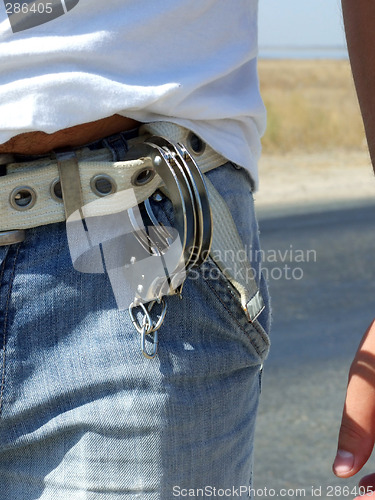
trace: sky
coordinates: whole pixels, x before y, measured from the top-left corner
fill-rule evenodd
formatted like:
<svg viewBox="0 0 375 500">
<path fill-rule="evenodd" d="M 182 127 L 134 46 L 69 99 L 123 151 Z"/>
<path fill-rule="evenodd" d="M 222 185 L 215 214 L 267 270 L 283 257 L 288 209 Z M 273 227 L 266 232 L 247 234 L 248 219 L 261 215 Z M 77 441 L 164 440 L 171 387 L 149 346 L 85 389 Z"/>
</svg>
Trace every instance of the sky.
<svg viewBox="0 0 375 500">
<path fill-rule="evenodd" d="M 299 46 L 308 47 L 315 46 L 345 46 L 345 41 L 341 13 L 341 0 L 259 0 L 259 48 L 273 46 Z"/>
</svg>

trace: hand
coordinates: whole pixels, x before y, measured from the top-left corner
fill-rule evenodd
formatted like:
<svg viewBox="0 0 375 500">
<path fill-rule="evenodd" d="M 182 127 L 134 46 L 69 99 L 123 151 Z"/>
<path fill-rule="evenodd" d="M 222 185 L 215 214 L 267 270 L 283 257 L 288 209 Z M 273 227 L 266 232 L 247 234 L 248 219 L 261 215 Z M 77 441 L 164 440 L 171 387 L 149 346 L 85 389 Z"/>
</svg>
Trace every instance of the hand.
<svg viewBox="0 0 375 500">
<path fill-rule="evenodd" d="M 338 442 L 338 452 L 333 467 L 333 471 L 338 477 L 345 478 L 355 475 L 367 461 L 373 450 L 375 438 L 375 319 L 365 334 L 363 338 L 350 368 L 346 398 Z M 375 473 L 361 479 L 360 485 L 370 490 L 375 490 Z M 375 498 L 375 491 L 374 494 L 364 498 Z"/>
</svg>

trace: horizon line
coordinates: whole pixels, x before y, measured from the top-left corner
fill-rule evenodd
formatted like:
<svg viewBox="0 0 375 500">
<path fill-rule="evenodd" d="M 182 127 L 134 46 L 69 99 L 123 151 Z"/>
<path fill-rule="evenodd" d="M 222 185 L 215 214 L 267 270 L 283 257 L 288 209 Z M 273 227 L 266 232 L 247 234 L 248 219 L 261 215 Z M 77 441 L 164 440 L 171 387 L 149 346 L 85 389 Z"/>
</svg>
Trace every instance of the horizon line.
<svg viewBox="0 0 375 500">
<path fill-rule="evenodd" d="M 299 50 L 303 51 L 310 50 L 336 50 L 338 51 L 347 50 L 346 45 L 265 45 L 259 44 L 258 48 L 262 50 L 295 50 L 293 51 Z"/>
</svg>

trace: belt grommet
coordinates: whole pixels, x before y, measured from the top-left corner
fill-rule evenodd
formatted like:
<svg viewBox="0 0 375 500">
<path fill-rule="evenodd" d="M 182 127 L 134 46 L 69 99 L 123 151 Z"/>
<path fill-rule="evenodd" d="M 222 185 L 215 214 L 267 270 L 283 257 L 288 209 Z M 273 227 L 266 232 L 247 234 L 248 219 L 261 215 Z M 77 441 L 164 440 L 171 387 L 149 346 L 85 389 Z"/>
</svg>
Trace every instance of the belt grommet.
<svg viewBox="0 0 375 500">
<path fill-rule="evenodd" d="M 50 188 L 50 193 L 52 198 L 56 201 L 61 203 L 63 202 L 63 198 L 61 185 L 60 178 L 58 177 L 52 181 Z"/>
<path fill-rule="evenodd" d="M 104 197 L 114 193 L 117 191 L 117 187 L 116 183 L 112 177 L 106 174 L 98 174 L 91 178 L 90 183 L 91 188 L 94 194 L 100 197 Z"/>
<path fill-rule="evenodd" d="M 188 136 L 188 145 L 190 149 L 194 154 L 198 156 L 203 154 L 205 150 L 206 145 L 197 135 L 192 132 L 190 132 Z"/>
<path fill-rule="evenodd" d="M 19 211 L 24 211 L 30 209 L 35 205 L 37 197 L 36 193 L 34 189 L 28 186 L 20 186 L 12 190 L 9 199 L 11 206 L 15 209 Z"/>
<path fill-rule="evenodd" d="M 146 167 L 134 173 L 131 179 L 131 181 L 132 185 L 137 186 L 142 186 L 146 184 L 152 180 L 154 178 L 155 174 L 155 170 L 149 167 Z"/>
</svg>

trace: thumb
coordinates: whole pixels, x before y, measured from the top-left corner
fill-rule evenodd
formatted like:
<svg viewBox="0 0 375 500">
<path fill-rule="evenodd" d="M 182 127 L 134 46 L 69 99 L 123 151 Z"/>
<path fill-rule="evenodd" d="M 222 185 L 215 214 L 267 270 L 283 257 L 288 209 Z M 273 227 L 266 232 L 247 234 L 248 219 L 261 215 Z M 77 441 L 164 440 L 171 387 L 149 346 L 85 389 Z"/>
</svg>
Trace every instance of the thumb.
<svg viewBox="0 0 375 500">
<path fill-rule="evenodd" d="M 350 369 L 346 398 L 339 435 L 337 454 L 333 466 L 333 472 L 340 477 L 349 477 L 357 473 L 367 461 L 373 449 L 375 436 L 375 320 L 365 334 L 359 347 Z"/>
</svg>

